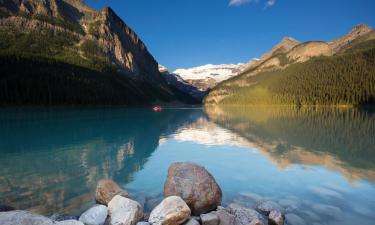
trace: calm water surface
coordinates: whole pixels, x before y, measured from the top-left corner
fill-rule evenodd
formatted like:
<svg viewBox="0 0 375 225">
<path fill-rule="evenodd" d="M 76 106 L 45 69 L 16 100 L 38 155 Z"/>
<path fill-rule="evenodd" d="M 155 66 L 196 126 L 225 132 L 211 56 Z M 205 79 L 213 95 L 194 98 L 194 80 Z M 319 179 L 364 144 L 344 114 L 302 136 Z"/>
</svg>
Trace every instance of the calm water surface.
<svg viewBox="0 0 375 225">
<path fill-rule="evenodd" d="M 224 205 L 234 202 L 250 207 L 258 201 L 268 198 L 286 207 L 290 224 L 373 224 L 375 217 L 375 115 L 372 110 L 324 108 L 306 108 L 298 109 L 285 107 L 229 108 L 214 107 L 203 109 L 169 109 L 156 113 L 148 109 L 101 108 L 84 109 L 6 108 L 0 109 L 0 203 L 48 215 L 54 212 L 77 214 L 94 204 L 94 194 L 97 181 L 103 178 L 111 178 L 130 191 L 135 199 L 144 204 L 147 211 L 160 201 L 168 166 L 175 161 L 192 161 L 205 166 L 215 177 L 222 188 Z"/>
</svg>

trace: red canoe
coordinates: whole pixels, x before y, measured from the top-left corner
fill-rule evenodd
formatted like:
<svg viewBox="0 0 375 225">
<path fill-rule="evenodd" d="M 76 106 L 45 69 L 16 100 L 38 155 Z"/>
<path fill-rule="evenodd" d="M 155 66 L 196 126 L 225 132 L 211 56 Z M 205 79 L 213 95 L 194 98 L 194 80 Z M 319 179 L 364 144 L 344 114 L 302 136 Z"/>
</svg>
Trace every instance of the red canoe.
<svg viewBox="0 0 375 225">
<path fill-rule="evenodd" d="M 152 108 L 154 109 L 152 110 L 157 111 L 161 111 L 162 109 L 160 106 L 156 106 Z"/>
</svg>

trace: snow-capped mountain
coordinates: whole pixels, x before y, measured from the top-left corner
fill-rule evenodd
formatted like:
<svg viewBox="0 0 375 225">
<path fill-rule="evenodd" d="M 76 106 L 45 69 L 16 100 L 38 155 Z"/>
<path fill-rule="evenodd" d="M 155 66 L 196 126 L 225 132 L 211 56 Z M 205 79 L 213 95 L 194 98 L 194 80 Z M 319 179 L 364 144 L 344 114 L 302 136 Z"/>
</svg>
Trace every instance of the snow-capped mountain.
<svg viewBox="0 0 375 225">
<path fill-rule="evenodd" d="M 228 79 L 236 75 L 246 68 L 246 64 L 240 63 L 238 64 L 224 64 L 216 65 L 210 64 L 202 66 L 192 68 L 184 69 L 177 69 L 172 73 L 178 75 L 186 81 L 194 86 L 198 87 L 201 90 L 206 90 L 215 86 L 220 82 Z"/>
<path fill-rule="evenodd" d="M 159 71 L 164 79 L 166 81 L 170 88 L 179 90 L 181 92 L 186 94 L 190 96 L 197 101 L 197 103 L 203 102 L 202 101 L 204 97 L 207 93 L 206 91 L 199 90 L 198 88 L 187 82 L 177 74 L 170 73 L 167 68 L 162 65 L 159 64 Z"/>
</svg>

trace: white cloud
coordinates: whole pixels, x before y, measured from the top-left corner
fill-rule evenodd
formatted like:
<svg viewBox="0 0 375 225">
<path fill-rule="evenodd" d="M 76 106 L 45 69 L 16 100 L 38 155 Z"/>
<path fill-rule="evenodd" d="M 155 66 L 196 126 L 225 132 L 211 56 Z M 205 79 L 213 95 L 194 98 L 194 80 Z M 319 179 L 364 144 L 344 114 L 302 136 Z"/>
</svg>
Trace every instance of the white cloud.
<svg viewBox="0 0 375 225">
<path fill-rule="evenodd" d="M 246 4 L 251 2 L 254 0 L 230 0 L 229 2 L 229 6 L 238 6 Z"/>
<path fill-rule="evenodd" d="M 239 6 L 250 3 L 258 3 L 263 0 L 229 0 L 229 6 Z M 265 9 L 267 9 L 267 8 L 275 5 L 276 1 L 277 0 L 266 0 L 266 2 L 264 6 Z"/>
<path fill-rule="evenodd" d="M 267 0 L 266 5 L 265 3 L 265 8 L 271 7 L 275 5 L 276 1 L 277 0 Z"/>
</svg>

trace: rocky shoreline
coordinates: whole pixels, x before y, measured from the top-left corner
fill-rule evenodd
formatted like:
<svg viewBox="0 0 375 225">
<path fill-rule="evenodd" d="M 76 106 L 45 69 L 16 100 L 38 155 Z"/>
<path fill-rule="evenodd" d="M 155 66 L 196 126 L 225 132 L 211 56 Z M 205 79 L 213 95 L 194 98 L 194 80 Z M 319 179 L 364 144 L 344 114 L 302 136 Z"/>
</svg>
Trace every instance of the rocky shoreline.
<svg viewBox="0 0 375 225">
<path fill-rule="evenodd" d="M 252 208 L 247 208 L 235 203 L 230 204 L 226 207 L 221 207 L 222 199 L 222 192 L 214 177 L 203 167 L 193 163 L 187 162 L 182 163 L 174 163 L 169 167 L 168 174 L 164 187 L 164 198 L 159 202 L 155 202 L 156 207 L 149 205 L 150 213 L 144 211 L 145 204 L 141 204 L 131 198 L 129 192 L 123 189 L 111 180 L 102 180 L 98 182 L 95 197 L 97 204 L 87 210 L 78 217 L 55 214 L 49 218 L 26 211 L 15 210 L 10 207 L 2 207 L 0 211 L 0 224 L 5 225 L 182 225 L 271 225 L 283 225 L 285 220 L 285 212 L 283 208 L 275 202 L 269 201 L 262 201 L 258 203 Z"/>
</svg>

